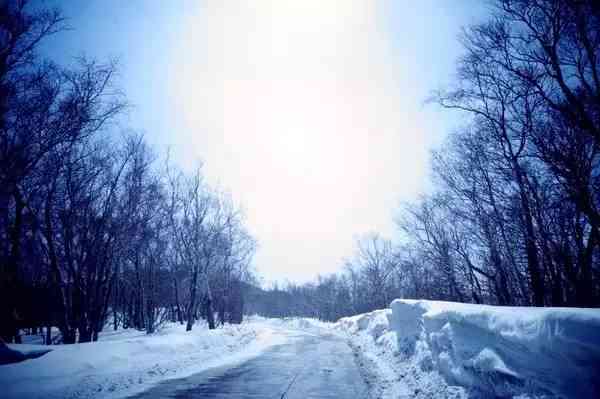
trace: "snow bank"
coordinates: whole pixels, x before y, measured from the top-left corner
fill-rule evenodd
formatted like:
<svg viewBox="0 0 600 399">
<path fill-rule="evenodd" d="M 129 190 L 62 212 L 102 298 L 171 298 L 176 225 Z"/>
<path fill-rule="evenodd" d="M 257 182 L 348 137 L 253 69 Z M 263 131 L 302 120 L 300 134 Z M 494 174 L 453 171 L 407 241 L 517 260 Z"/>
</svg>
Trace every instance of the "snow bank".
<svg viewBox="0 0 600 399">
<path fill-rule="evenodd" d="M 6 345 L 2 342 L 0 342 L 0 365 L 15 363 L 27 360 L 28 359 L 33 359 L 44 355 L 52 350 L 51 348 L 45 347 L 43 349 L 38 346 L 34 345 L 20 345 L 19 350 L 15 350 Z"/>
<path fill-rule="evenodd" d="M 274 331 L 261 323 L 245 323 L 238 326 L 229 325 L 215 330 L 210 330 L 197 325 L 192 332 L 185 332 L 185 327 L 173 323 L 153 336 L 131 329 L 101 334 L 98 342 L 81 344 L 52 346 L 52 351 L 40 358 L 19 363 L 0 366 L 0 385 L 2 389 L 2 398 L 91 398 L 121 397 L 146 389 L 151 385 L 168 378 L 180 378 L 210 368 L 241 361 L 258 354 L 267 347 L 278 343 L 281 337 L 274 335 Z M 29 350 L 48 347 L 33 345 L 8 345 L 14 350 Z"/>
<path fill-rule="evenodd" d="M 268 319 L 262 319 L 267 323 L 274 326 L 283 327 L 288 329 L 297 330 L 308 332 L 314 331 L 315 332 L 320 332 L 330 328 L 331 323 L 321 321 L 317 319 L 313 318 L 287 317 L 288 318 Z"/>
<path fill-rule="evenodd" d="M 414 356 L 423 369 L 435 368 L 452 383 L 475 388 L 496 396 L 510 396 L 525 393 L 560 395 L 568 397 L 600 397 L 600 310 L 590 309 L 502 307 L 435 301 L 398 300 L 392 301 L 388 327 L 396 333 L 399 352 L 407 356 Z"/>
<path fill-rule="evenodd" d="M 396 333 L 390 329 L 389 323 L 392 313 L 391 309 L 384 309 L 341 319 L 335 324 L 334 329 L 346 335 L 357 357 L 357 361 L 362 370 L 363 377 L 367 380 L 372 390 L 371 396 L 385 399 L 412 398 L 431 399 L 466 398 L 467 396 L 463 389 L 449 385 L 439 373 L 431 368 L 425 370 L 415 361 L 415 357 L 401 356 Z"/>
<path fill-rule="evenodd" d="M 361 365 L 372 372 L 374 383 L 382 388 L 375 395 L 384 398 L 410 397 L 417 398 L 565 397 L 569 398 L 600 397 L 600 309 L 504 307 L 421 300 L 399 300 L 392 301 L 391 308 L 340 319 L 333 328 L 348 335 L 351 344 L 361 359 Z"/>
<path fill-rule="evenodd" d="M 368 333 L 375 341 L 388 330 L 388 319 L 391 313 L 390 309 L 385 309 L 383 310 L 377 310 L 369 313 L 348 317 L 342 318 L 336 323 L 339 329 L 345 330 L 351 333 L 356 333 L 362 331 Z"/>
</svg>

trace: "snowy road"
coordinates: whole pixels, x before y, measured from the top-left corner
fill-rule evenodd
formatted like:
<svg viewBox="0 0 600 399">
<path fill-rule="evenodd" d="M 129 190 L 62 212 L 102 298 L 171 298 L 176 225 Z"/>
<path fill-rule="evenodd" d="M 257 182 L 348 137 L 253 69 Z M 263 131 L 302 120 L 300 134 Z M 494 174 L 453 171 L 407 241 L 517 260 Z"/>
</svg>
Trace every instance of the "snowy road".
<svg viewBox="0 0 600 399">
<path fill-rule="evenodd" d="M 257 357 L 234 366 L 205 371 L 185 378 L 166 381 L 133 397 L 141 399 L 158 398 L 216 398 L 220 399 L 231 398 L 283 398 L 290 399 L 313 398 L 364 398 L 368 396 L 367 387 L 362 378 L 351 350 L 343 339 L 327 333 L 314 334 L 295 332 L 286 332 L 288 336 L 284 344 L 275 346 Z"/>
</svg>

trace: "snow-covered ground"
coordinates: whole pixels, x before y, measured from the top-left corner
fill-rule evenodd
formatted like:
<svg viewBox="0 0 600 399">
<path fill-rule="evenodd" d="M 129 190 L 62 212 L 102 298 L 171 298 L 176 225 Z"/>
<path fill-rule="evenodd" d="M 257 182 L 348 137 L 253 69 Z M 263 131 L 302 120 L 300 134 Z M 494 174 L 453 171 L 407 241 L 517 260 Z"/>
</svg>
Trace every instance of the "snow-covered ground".
<svg viewBox="0 0 600 399">
<path fill-rule="evenodd" d="M 357 356 L 359 364 L 363 370 L 363 376 L 368 380 L 372 390 L 372 397 L 385 399 L 416 398 L 433 398 L 437 399 L 448 398 L 464 398 L 468 397 L 466 390 L 460 387 L 448 384 L 440 374 L 432 368 L 427 369 L 419 366 L 418 362 L 413 358 L 404 356 L 400 353 L 395 332 L 390 329 L 388 318 L 391 314 L 391 309 L 386 309 L 341 319 L 333 328 L 346 335 Z"/>
<path fill-rule="evenodd" d="M 97 343 L 50 346 L 54 350 L 40 358 L 0 367 L 0 397 L 5 398 L 120 398 L 143 390 L 166 379 L 183 377 L 215 367 L 237 364 L 258 355 L 272 346 L 289 342 L 297 333 L 313 335 L 336 334 L 348 339 L 364 377 L 370 386 L 373 398 L 494 398 L 498 397 L 539 398 L 575 398 L 600 397 L 600 310 L 590 309 L 499 307 L 435 301 L 396 300 L 386 309 L 342 319 L 334 324 L 299 318 L 279 320 L 250 317 L 240 326 L 229 325 L 212 331 L 198 324 L 192 332 L 185 332 L 183 326 L 173 324 L 150 336 L 132 329 L 104 332 Z M 22 352 L 49 347 L 28 344 L 9 346 Z"/>
<path fill-rule="evenodd" d="M 168 325 L 156 334 L 150 335 L 132 329 L 102 332 L 98 342 L 70 345 L 51 346 L 52 351 L 40 358 L 13 364 L 0 366 L 0 395 L 3 399 L 18 398 L 120 398 L 141 391 L 165 379 L 182 377 L 214 367 L 237 363 L 257 355 L 267 348 L 285 341 L 286 337 L 276 325 L 263 319 L 256 318 L 237 326 L 231 325 L 209 331 L 205 326 L 197 324 L 191 332 L 185 332 L 185 327 L 177 324 Z M 8 346 L 21 351 L 37 350 L 48 346 L 25 344 Z"/>
<path fill-rule="evenodd" d="M 600 310 L 588 309 L 502 307 L 434 301 L 395 300 L 391 308 L 342 319 L 335 325 L 336 329 L 348 335 L 351 344 L 361 357 L 361 363 L 373 380 L 371 384 L 377 387 L 375 394 L 383 398 L 421 397 L 426 398 L 477 398 L 508 397 L 531 398 L 566 397 L 571 398 L 600 397 Z"/>
</svg>

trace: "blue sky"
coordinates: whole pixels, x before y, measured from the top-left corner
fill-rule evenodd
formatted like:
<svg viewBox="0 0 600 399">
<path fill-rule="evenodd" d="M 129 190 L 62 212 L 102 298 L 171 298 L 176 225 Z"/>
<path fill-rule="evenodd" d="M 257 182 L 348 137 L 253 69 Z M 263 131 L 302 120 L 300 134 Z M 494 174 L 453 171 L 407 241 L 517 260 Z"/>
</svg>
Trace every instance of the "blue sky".
<svg viewBox="0 0 600 399">
<path fill-rule="evenodd" d="M 457 38 L 462 26 L 484 18 L 486 11 L 483 0 L 448 1 L 294 0 L 120 1 L 116 0 L 48 1 L 39 2 L 60 5 L 74 30 L 57 35 L 44 47 L 47 55 L 65 64 L 80 54 L 101 59 L 116 57 L 120 60 L 120 82 L 132 106 L 125 124 L 144 133 L 160 154 L 170 145 L 175 161 L 187 169 L 202 160 L 208 180 L 231 192 L 234 199 L 244 207 L 249 228 L 260 242 L 255 265 L 265 280 L 305 280 L 340 269 L 343 258 L 351 255 L 356 237 L 374 231 L 394 237 L 393 215 L 400 202 L 414 198 L 427 187 L 427 152 L 461 121 L 457 116 L 422 103 L 431 91 L 451 83 L 455 62 L 461 51 Z"/>
</svg>

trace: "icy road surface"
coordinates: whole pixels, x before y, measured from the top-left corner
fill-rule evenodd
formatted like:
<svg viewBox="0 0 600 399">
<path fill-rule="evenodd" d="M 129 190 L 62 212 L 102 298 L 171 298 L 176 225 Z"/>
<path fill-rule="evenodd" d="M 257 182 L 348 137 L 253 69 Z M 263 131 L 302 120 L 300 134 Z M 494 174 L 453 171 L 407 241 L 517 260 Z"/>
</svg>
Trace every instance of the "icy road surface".
<svg viewBox="0 0 600 399">
<path fill-rule="evenodd" d="M 176 398 L 216 398 L 220 399 L 231 398 L 278 398 L 294 399 L 317 398 L 368 398 L 368 390 L 357 365 L 352 351 L 342 338 L 326 333 L 283 332 L 277 332 L 288 336 L 284 344 L 275 346 L 256 357 L 234 366 L 214 369 L 192 375 L 186 378 L 165 381 L 144 392 L 132 397 L 141 399 Z"/>
</svg>

